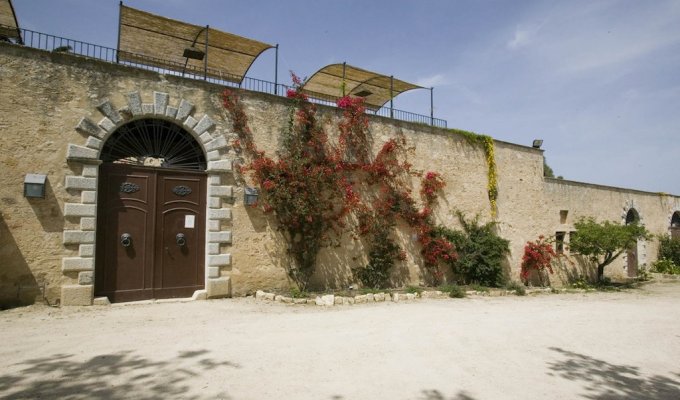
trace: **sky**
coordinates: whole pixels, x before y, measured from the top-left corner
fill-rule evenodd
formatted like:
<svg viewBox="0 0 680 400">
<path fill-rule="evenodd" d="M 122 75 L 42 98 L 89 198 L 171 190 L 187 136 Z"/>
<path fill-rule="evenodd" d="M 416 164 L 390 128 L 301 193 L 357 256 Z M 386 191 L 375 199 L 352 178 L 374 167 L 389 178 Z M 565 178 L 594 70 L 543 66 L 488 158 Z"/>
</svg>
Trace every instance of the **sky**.
<svg viewBox="0 0 680 400">
<path fill-rule="evenodd" d="M 194 24 L 204 25 L 279 46 L 279 82 L 287 83 L 289 70 L 304 78 L 328 64 L 342 62 L 428 87 L 434 86 L 434 116 L 448 121 L 448 127 L 488 134 L 498 140 L 525 145 L 542 138 L 547 162 L 564 179 L 680 195 L 680 0 L 565 0 L 561 1 L 497 0 L 248 0 L 126 0 L 125 5 Z M 116 48 L 119 0 L 13 0 L 20 27 Z M 430 115 L 430 92 L 416 89 L 396 97 L 394 108 Z M 274 50 L 263 53 L 255 62 L 247 76 L 274 81 Z"/>
</svg>

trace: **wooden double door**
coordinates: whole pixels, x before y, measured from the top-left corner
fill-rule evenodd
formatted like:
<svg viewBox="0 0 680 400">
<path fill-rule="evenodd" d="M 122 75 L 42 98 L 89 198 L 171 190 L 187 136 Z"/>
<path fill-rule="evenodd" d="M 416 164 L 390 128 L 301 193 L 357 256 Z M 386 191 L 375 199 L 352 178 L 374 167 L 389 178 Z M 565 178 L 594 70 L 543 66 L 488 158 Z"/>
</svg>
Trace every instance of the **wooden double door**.
<svg viewBox="0 0 680 400">
<path fill-rule="evenodd" d="M 204 266 L 206 175 L 201 172 L 171 170 L 114 164 L 104 164 L 100 167 L 95 278 L 95 296 L 108 296 L 110 301 L 117 302 L 191 296 L 195 290 L 204 289 L 205 270 Z"/>
</svg>

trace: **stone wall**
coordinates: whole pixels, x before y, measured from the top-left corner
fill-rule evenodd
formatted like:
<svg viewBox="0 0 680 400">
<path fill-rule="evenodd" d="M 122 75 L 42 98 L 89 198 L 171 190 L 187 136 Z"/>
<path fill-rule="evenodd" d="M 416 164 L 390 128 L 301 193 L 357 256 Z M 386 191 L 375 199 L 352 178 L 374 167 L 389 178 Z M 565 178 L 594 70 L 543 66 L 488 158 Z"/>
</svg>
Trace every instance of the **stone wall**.
<svg viewBox="0 0 680 400">
<path fill-rule="evenodd" d="M 206 248 L 206 276 L 219 286 L 219 293 L 230 290 L 236 295 L 253 293 L 258 289 L 286 289 L 290 284 L 286 274 L 286 246 L 270 217 L 243 205 L 244 182 L 237 182 L 230 170 L 231 161 L 238 162 L 238 155 L 228 145 L 235 137 L 220 99 L 221 87 L 204 82 L 179 78 L 59 53 L 52 53 L 0 43 L 0 79 L 4 91 L 0 99 L 0 130 L 3 136 L 0 151 L 0 188 L 0 305 L 25 304 L 37 299 L 55 303 L 70 294 L 77 297 L 70 302 L 84 302 L 91 294 L 96 197 L 97 159 L 100 146 L 122 121 L 146 115 L 173 120 L 193 134 L 200 142 L 209 161 L 208 236 Z M 548 179 L 544 181 L 542 150 L 496 141 L 495 148 L 498 177 L 498 217 L 500 234 L 511 241 L 511 253 L 506 266 L 516 280 L 525 241 L 560 231 L 569 231 L 574 219 L 582 215 L 619 221 L 627 209 L 634 206 L 651 232 L 660 233 L 669 228 L 671 211 L 680 209 L 679 197 Z M 442 129 L 371 116 L 370 131 L 374 155 L 387 140 L 400 135 L 408 141 L 409 161 L 417 171 L 438 171 L 447 183 L 434 213 L 437 222 L 456 227 L 455 209 L 472 216 L 479 214 L 483 222 L 491 219 L 487 190 L 487 168 L 483 149 L 469 144 L 462 136 Z M 285 98 L 246 91 L 242 96 L 257 145 L 272 155 L 279 146 L 280 133 L 286 123 L 289 103 Z M 366 263 L 362 242 L 346 234 L 320 253 L 318 272 L 312 281 L 317 288 L 345 286 L 353 282 L 351 269 Z M 417 284 L 424 281 L 415 239 L 409 229 L 402 225 L 397 235 L 401 245 L 411 253 L 394 273 L 394 285 Z M 43 173 L 49 176 L 46 199 L 23 198 L 23 177 L 28 173 Z M 333 138 L 337 135 L 338 110 L 320 106 L 321 119 Z M 652 240 L 641 248 L 641 263 L 654 261 L 657 244 Z M 566 224 L 560 222 L 560 210 L 568 210 Z M 611 274 L 622 273 L 621 265 L 609 267 Z M 413 193 L 418 193 L 419 179 L 413 178 Z"/>
</svg>

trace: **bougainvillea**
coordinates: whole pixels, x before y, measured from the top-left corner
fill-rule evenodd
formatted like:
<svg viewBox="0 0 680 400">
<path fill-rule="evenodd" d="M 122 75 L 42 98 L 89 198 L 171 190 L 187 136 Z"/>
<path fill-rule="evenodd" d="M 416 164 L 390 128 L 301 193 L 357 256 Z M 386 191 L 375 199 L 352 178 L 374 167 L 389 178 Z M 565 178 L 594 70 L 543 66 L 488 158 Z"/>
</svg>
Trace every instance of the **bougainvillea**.
<svg viewBox="0 0 680 400">
<path fill-rule="evenodd" d="M 520 274 L 522 281 L 527 282 L 531 271 L 539 271 L 539 278 L 542 284 L 541 272 L 547 269 L 552 275 L 553 271 L 551 264 L 552 259 L 557 256 L 553 248 L 552 244 L 547 241 L 544 236 L 540 235 L 537 241 L 530 241 L 526 243 L 522 260 Z"/>
<path fill-rule="evenodd" d="M 314 270 L 317 254 L 331 231 L 339 233 L 348 228 L 346 216 L 354 212 L 359 222 L 357 230 L 367 243 L 368 264 L 354 269 L 355 273 L 365 286 L 380 287 L 388 285 L 394 263 L 405 259 L 406 255 L 394 239 L 393 233 L 398 217 L 407 223 L 417 234 L 425 269 L 429 272 L 433 283 L 438 284 L 443 276 L 438 264 L 457 258 L 454 246 L 444 238 L 433 236 L 432 204 L 435 200 L 437 191 L 444 187 L 444 181 L 437 172 L 428 172 L 423 179 L 421 193 L 425 201 L 425 208 L 418 208 L 410 190 L 411 166 L 406 160 L 406 141 L 402 136 L 388 140 L 373 158 L 368 133 L 368 122 L 362 98 L 346 96 L 339 99 L 337 104 L 344 114 L 338 125 L 339 133 L 337 146 L 329 144 L 327 136 L 317 121 L 316 106 L 310 102 L 302 89 L 304 81 L 293 75 L 294 88 L 287 91 L 287 97 L 292 100 L 287 129 L 283 133 L 282 147 L 276 160 L 267 156 L 255 146 L 246 116 L 235 92 L 226 89 L 223 95 L 223 103 L 230 115 L 233 127 L 238 137 L 233 143 L 234 148 L 245 151 L 249 161 L 238 169 L 246 181 L 250 179 L 261 188 L 261 208 L 276 218 L 280 230 L 284 232 L 293 261 L 288 270 L 289 275 L 304 291 Z M 357 182 L 364 185 L 360 191 Z"/>
<path fill-rule="evenodd" d="M 428 205 L 432 204 L 437 198 L 437 191 L 441 190 L 445 185 L 445 183 L 440 174 L 436 172 L 427 172 L 424 177 L 421 184 L 421 188 L 420 192 L 425 201 Z"/>
</svg>

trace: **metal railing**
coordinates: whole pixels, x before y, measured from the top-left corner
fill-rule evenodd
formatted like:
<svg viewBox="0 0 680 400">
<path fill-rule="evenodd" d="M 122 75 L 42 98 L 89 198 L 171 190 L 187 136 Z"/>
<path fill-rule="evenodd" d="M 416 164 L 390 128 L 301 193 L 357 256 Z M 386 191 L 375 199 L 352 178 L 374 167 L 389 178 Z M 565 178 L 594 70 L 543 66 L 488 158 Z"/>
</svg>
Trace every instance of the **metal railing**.
<svg viewBox="0 0 680 400">
<path fill-rule="evenodd" d="M 233 87 L 258 92 L 284 96 L 291 86 L 254 78 L 231 75 L 220 70 L 201 68 L 165 59 L 156 58 L 143 55 L 120 51 L 116 49 L 30 30 L 20 27 L 23 45 L 28 47 L 55 52 L 67 53 L 103 61 L 161 73 L 205 81 L 227 87 Z M 367 110 L 369 114 L 410 122 L 420 123 L 443 128 L 447 128 L 447 121 L 442 119 L 387 107 L 383 107 L 377 110 Z M 319 104 L 331 106 L 336 106 L 335 99 L 329 96 L 316 93 L 309 93 L 310 101 Z M 12 43 L 19 44 L 10 39 L 0 37 L 0 39 Z"/>
</svg>

